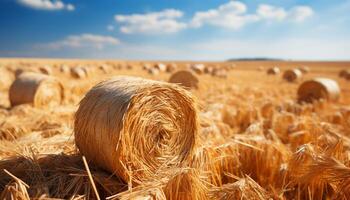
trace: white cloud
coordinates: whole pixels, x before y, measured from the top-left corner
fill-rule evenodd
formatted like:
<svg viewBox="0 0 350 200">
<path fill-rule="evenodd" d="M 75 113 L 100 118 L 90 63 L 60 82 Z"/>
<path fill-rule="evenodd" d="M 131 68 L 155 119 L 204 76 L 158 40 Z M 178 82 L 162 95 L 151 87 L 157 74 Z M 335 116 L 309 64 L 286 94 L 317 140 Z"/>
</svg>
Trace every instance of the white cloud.
<svg viewBox="0 0 350 200">
<path fill-rule="evenodd" d="M 309 17 L 311 17 L 314 13 L 314 12 L 310 7 L 306 6 L 295 6 L 289 13 L 289 18 L 293 21 L 298 22 L 302 22 Z"/>
<path fill-rule="evenodd" d="M 191 27 L 200 27 L 205 24 L 227 28 L 238 29 L 244 26 L 246 24 L 260 20 L 255 15 L 251 15 L 247 14 L 247 8 L 245 4 L 241 2 L 237 1 L 231 1 L 227 3 L 220 6 L 216 9 L 212 9 L 207 11 L 196 12 L 191 22 Z"/>
<path fill-rule="evenodd" d="M 186 24 L 178 21 L 178 18 L 180 18 L 184 15 L 181 11 L 173 9 L 168 9 L 158 12 L 154 12 L 143 14 L 121 15 L 116 15 L 115 20 L 119 23 L 124 24 L 120 27 L 120 31 L 127 34 L 140 33 L 151 34 L 174 33 L 186 28 Z"/>
<path fill-rule="evenodd" d="M 260 18 L 270 20 L 276 20 L 281 21 L 285 19 L 288 15 L 287 11 L 283 8 L 265 4 L 260 4 L 257 10 L 257 14 Z"/>
<path fill-rule="evenodd" d="M 18 4 L 19 3 L 27 7 L 40 10 L 66 10 L 71 11 L 75 10 L 75 6 L 71 4 L 66 4 L 61 1 L 61 0 L 18 0 Z"/>
<path fill-rule="evenodd" d="M 85 33 L 87 34 L 76 35 L 72 35 L 68 36 L 62 40 L 52 42 L 45 44 L 39 45 L 39 47 L 42 47 L 55 50 L 64 48 L 66 47 L 71 48 L 92 47 L 90 48 L 102 49 L 106 46 L 117 45 L 121 42 L 116 38 L 110 36 L 106 36 L 91 34 L 89 34 Z"/>
<path fill-rule="evenodd" d="M 282 7 L 278 7 L 266 4 L 259 5 L 255 13 L 248 13 L 247 6 L 243 3 L 239 1 L 229 1 L 228 3 L 220 5 L 217 9 L 211 9 L 206 11 L 196 12 L 190 23 L 191 27 L 197 28 L 202 26 L 206 24 L 230 29 L 239 29 L 247 24 L 256 22 L 261 21 L 281 21 L 279 22 L 286 21 L 303 22 L 304 20 L 313 15 L 313 9 L 307 6 L 300 6 L 292 7 L 289 11 Z"/>
</svg>

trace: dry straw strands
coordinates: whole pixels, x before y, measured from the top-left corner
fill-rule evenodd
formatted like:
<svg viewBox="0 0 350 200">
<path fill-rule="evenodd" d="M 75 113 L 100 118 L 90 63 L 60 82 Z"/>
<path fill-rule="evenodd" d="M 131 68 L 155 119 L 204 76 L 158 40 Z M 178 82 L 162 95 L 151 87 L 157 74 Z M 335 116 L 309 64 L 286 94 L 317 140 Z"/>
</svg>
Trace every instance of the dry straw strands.
<svg viewBox="0 0 350 200">
<path fill-rule="evenodd" d="M 301 102 L 314 102 L 312 101 L 317 100 L 324 99 L 330 101 L 335 101 L 339 99 L 340 93 L 340 89 L 337 82 L 331 79 L 323 78 L 317 78 L 303 82 L 299 87 L 298 90 L 298 101 Z"/>
<path fill-rule="evenodd" d="M 283 75 L 283 79 L 289 82 L 294 82 L 296 81 L 302 77 L 302 73 L 301 70 L 297 69 L 289 69 L 291 70 L 286 70 Z"/>
<path fill-rule="evenodd" d="M 141 181 L 153 176 L 163 167 L 174 166 L 182 166 L 190 159 L 195 144 L 197 132 L 197 116 L 195 103 L 190 93 L 178 86 L 171 84 L 143 79 L 134 77 L 123 76 L 119 76 L 114 78 L 100 83 L 91 89 L 86 95 L 81 102 L 75 118 L 75 139 L 77 147 L 86 158 L 107 170 L 118 175 L 126 182 L 132 182 L 137 184 Z"/>
<path fill-rule="evenodd" d="M 198 89 L 199 80 L 198 79 L 196 75 L 190 71 L 186 70 L 176 71 L 173 75 L 172 74 L 169 80 L 170 83 L 174 83 L 179 84 L 189 89 L 194 88 L 194 89 Z"/>
<path fill-rule="evenodd" d="M 26 72 L 21 74 L 12 84 L 9 91 L 9 95 L 10 101 L 12 106 L 23 104 L 33 104 L 34 107 L 41 107 L 50 106 L 48 107 L 59 105 L 63 99 L 63 87 L 59 81 L 53 77 L 41 74 L 34 73 L 30 72 Z"/>
<path fill-rule="evenodd" d="M 0 82 L 0 89 L 8 89 L 8 88 L 11 84 L 14 78 L 14 75 L 7 70 L 3 68 L 0 68 L 0 75 L 1 73 Z"/>
<path fill-rule="evenodd" d="M 280 73 L 280 69 L 277 67 L 272 67 L 274 68 L 270 68 L 267 70 L 267 74 L 270 75 L 275 75 Z"/>
</svg>

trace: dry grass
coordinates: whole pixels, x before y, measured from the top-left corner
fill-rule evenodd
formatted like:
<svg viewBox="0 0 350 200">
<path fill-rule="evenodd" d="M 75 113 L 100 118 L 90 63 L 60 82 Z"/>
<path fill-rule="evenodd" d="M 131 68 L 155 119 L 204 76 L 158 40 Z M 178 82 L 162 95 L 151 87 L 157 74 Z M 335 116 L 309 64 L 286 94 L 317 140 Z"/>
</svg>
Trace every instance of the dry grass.
<svg viewBox="0 0 350 200">
<path fill-rule="evenodd" d="M 13 79 L 16 69 L 39 71 L 41 66 L 50 66 L 50 73 L 62 82 L 64 91 L 62 104 L 50 108 L 34 107 L 30 105 L 10 106 L 8 84 L 1 88 L 0 103 L 0 199 L 185 199 L 311 199 L 350 199 L 350 92 L 347 80 L 338 75 L 349 63 L 291 62 L 238 62 L 233 65 L 226 63 L 205 63 L 205 71 L 196 77 L 200 83 L 195 90 L 187 91 L 178 86 L 166 83 L 172 74 L 158 70 L 157 76 L 148 73 L 142 66 L 154 66 L 158 62 L 170 67 L 173 63 L 155 61 L 148 64 L 134 61 L 28 60 L 4 59 L 0 62 Z M 298 103 L 298 89 L 302 81 L 312 80 L 318 76 L 336 80 L 340 90 L 333 94 L 334 88 L 321 84 L 321 90 L 310 89 L 323 95 L 329 100 L 314 100 L 310 103 Z M 290 83 L 283 80 L 283 71 L 296 68 L 305 70 L 299 82 Z M 66 70 L 85 65 L 90 75 L 80 78 L 73 78 Z M 190 62 L 175 62 L 177 70 L 183 70 L 198 63 Z M 98 83 L 102 80 L 116 75 L 140 76 L 147 79 L 124 77 Z M 262 68 L 267 69 L 278 66 L 282 73 L 270 76 Z M 214 70 L 225 70 L 226 78 L 211 75 Z M 194 99 L 198 101 L 197 110 Z M 80 151 L 75 147 L 77 142 Z"/>
</svg>

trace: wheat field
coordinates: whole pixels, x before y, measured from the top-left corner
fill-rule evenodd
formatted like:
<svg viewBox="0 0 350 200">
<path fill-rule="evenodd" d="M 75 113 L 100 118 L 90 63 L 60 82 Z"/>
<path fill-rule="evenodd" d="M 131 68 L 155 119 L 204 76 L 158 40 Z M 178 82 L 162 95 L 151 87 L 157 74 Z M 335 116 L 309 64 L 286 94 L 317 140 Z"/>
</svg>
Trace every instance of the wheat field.
<svg viewBox="0 0 350 200">
<path fill-rule="evenodd" d="M 179 62 L 104 60 L 4 59 L 0 59 L 0 199 L 158 199 L 284 199 L 289 200 L 315 199 L 350 199 L 350 81 L 338 76 L 339 72 L 350 67 L 350 62 L 263 61 L 207 62 L 183 61 Z M 305 81 L 318 77 L 331 79 L 337 82 L 340 88 L 339 97 L 333 100 L 321 99 L 307 103 L 298 101 L 298 88 Z M 195 87 L 187 88 L 168 82 L 173 73 L 180 70 L 187 70 L 197 78 Z M 283 79 L 283 71 L 298 68 L 308 69 L 293 82 Z M 34 78 L 16 87 L 12 85 L 26 73 L 40 74 L 40 78 Z M 270 75 L 266 72 L 272 67 L 279 67 L 280 73 Z M 112 79 L 120 75 L 139 78 Z"/>
</svg>

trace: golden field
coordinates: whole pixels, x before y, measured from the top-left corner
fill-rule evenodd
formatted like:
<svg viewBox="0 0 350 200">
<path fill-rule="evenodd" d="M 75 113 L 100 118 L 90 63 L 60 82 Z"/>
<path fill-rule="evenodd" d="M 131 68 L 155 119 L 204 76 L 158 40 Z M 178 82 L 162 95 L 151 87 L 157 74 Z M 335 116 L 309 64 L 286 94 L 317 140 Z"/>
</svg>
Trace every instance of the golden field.
<svg viewBox="0 0 350 200">
<path fill-rule="evenodd" d="M 275 199 L 350 199 L 350 81 L 338 76 L 339 72 L 350 67 L 350 62 L 310 62 L 256 61 L 224 62 L 184 62 L 96 60 L 4 59 L 0 59 L 1 74 L 0 115 L 0 199 Z M 36 73 L 47 73 L 62 85 L 62 97 L 57 104 L 48 106 L 45 97 L 38 104 L 30 103 L 11 106 L 9 91 L 19 69 Z M 317 77 L 331 78 L 340 86 L 340 97 L 335 101 L 319 100 L 312 103 L 301 103 L 297 101 L 298 86 L 305 81 Z M 135 90 L 130 89 L 131 96 L 114 103 L 113 98 L 119 98 L 117 91 L 128 93 L 128 85 L 121 87 L 119 82 L 110 83 L 119 90 L 102 87 L 101 95 L 113 91 L 115 96 L 104 99 L 98 95 L 85 104 L 84 111 L 76 113 L 83 97 L 94 85 L 119 75 L 135 76 L 158 81 L 149 83 L 158 87 L 156 92 L 148 89 L 148 82 L 135 80 Z M 196 74 L 198 81 L 198 89 L 187 90 L 166 83 L 176 70 L 185 69 L 196 63 L 225 69 L 223 76 L 214 76 L 208 73 Z M 306 66 L 311 70 L 295 82 L 287 82 L 282 77 L 283 71 Z M 172 72 L 150 73 L 143 68 L 146 64 L 152 67 L 159 62 L 166 64 L 175 63 L 178 68 Z M 83 143 L 75 141 L 76 132 L 83 130 L 85 126 L 96 135 Z M 99 138 L 118 129 L 126 135 L 115 143 Z M 116 172 L 99 160 L 109 156 L 120 163 Z M 75 77 L 71 70 L 76 67 L 88 68 L 86 77 Z M 133 106 L 139 106 L 140 110 L 126 112 L 120 102 Z M 268 75 L 266 70 L 277 65 L 282 72 L 275 75 Z M 21 99 L 21 95 L 30 91 L 25 88 L 12 91 Z M 179 139 L 190 140 L 191 144 L 178 147 Z M 81 149 L 90 148 L 84 151 L 88 162 L 83 162 Z M 148 105 L 146 110 L 139 104 L 139 99 Z M 179 123 L 161 118 L 179 118 Z M 109 152 L 94 147 L 109 146 Z M 162 163 L 159 168 L 146 162 Z M 51 84 L 42 90 L 50 93 Z M 83 121 L 91 115 L 96 120 Z M 184 120 L 190 127 L 184 131 Z M 171 157 L 176 161 L 163 162 Z M 108 113 L 108 118 L 103 118 L 103 113 Z M 185 99 L 178 103 L 178 96 Z M 174 91 L 180 94 L 165 93 Z M 168 110 L 167 105 L 175 107 Z M 79 150 L 75 143 L 81 144 Z M 64 65 L 69 71 L 62 70 Z M 114 127 L 114 123 L 123 125 Z M 183 159 L 177 158 L 185 154 Z M 85 135 L 79 135 L 83 140 Z M 123 151 L 118 150 L 122 145 Z M 156 149 L 154 154 L 152 146 Z"/>
</svg>

